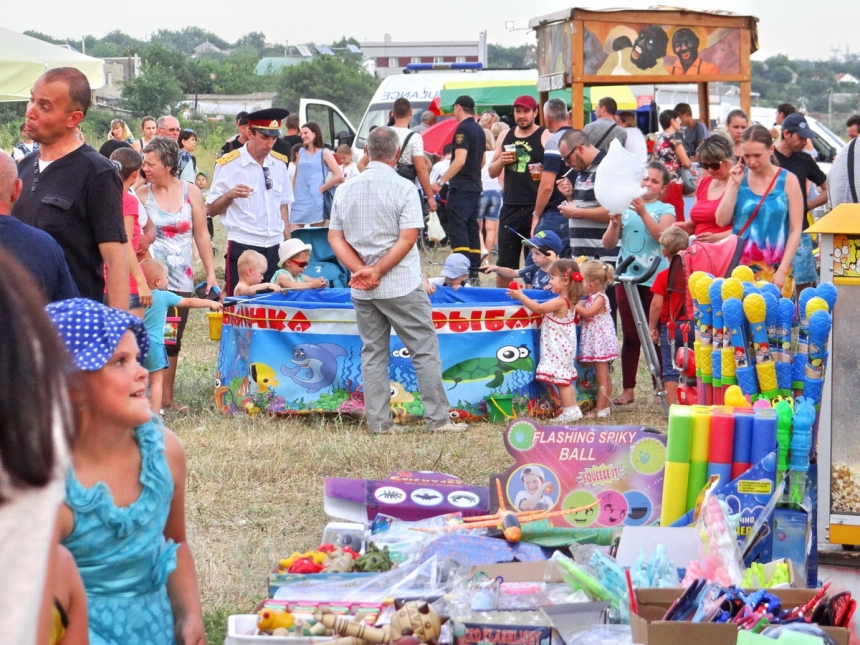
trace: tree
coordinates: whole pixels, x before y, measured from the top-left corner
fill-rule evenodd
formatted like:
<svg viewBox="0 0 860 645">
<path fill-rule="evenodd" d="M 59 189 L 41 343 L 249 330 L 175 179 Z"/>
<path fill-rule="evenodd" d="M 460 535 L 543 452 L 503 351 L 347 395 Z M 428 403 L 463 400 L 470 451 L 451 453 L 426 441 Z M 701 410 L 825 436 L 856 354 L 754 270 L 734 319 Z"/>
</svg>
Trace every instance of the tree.
<svg viewBox="0 0 860 645">
<path fill-rule="evenodd" d="M 234 49 L 243 49 L 251 51 L 260 56 L 262 56 L 266 48 L 266 42 L 265 35 L 261 32 L 252 32 L 242 36 L 233 46 Z"/>
<path fill-rule="evenodd" d="M 517 47 L 504 47 L 498 44 L 487 44 L 487 62 L 489 67 L 494 68 L 536 68 L 535 59 L 534 45 L 524 45 Z"/>
<path fill-rule="evenodd" d="M 352 60 L 345 60 L 338 56 L 319 56 L 295 66 L 284 68 L 278 75 L 274 89 L 278 92 L 277 101 L 278 105 L 297 112 L 300 98 L 311 97 L 329 101 L 339 106 L 350 119 L 359 121 L 380 81 L 365 72 L 358 63 Z"/>
<path fill-rule="evenodd" d="M 63 45 L 66 41 L 56 39 L 43 33 L 37 31 L 31 30 L 25 30 L 23 34 L 52 44 Z"/>
<path fill-rule="evenodd" d="M 138 117 L 148 114 L 153 115 L 162 115 L 173 112 L 184 97 L 181 85 L 171 70 L 158 64 L 144 63 L 140 75 L 130 81 L 123 84 L 121 94 L 126 108 L 131 110 Z"/>
</svg>

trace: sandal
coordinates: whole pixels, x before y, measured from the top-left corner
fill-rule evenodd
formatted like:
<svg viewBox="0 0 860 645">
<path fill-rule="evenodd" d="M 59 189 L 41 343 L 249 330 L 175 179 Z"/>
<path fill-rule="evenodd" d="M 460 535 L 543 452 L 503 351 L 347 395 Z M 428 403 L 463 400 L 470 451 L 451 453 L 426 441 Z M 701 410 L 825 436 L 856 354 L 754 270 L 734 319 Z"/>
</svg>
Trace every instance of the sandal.
<svg viewBox="0 0 860 645">
<path fill-rule="evenodd" d="M 612 401 L 613 405 L 620 406 L 630 405 L 634 403 L 634 399 L 628 399 L 625 395 L 621 395 L 617 397 Z"/>
</svg>

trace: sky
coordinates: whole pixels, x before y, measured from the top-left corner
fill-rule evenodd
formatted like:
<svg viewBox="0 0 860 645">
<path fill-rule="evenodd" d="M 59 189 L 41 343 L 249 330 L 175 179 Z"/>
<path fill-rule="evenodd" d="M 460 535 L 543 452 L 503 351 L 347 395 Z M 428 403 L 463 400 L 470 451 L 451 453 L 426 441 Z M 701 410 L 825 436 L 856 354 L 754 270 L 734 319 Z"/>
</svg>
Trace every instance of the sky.
<svg viewBox="0 0 860 645">
<path fill-rule="evenodd" d="M 349 35 L 360 41 L 381 41 L 387 32 L 396 40 L 476 40 L 480 31 L 486 31 L 488 43 L 516 46 L 535 42 L 535 34 L 525 29 L 530 19 L 573 6 L 570 0 L 495 0 L 480 3 L 469 0 L 438 0 L 419 2 L 412 0 L 328 0 L 324 3 L 260 0 L 252 7 L 235 0 L 208 0 L 198 3 L 179 3 L 174 0 L 150 0 L 132 5 L 96 0 L 78 0 L 73 6 L 66 0 L 40 0 L 34 4 L 18 1 L 5 3 L 0 25 L 18 31 L 35 30 L 60 38 L 90 35 L 101 37 L 116 29 L 143 40 L 159 29 L 180 29 L 186 26 L 198 26 L 232 42 L 247 32 L 262 31 L 270 43 L 302 44 L 306 42 L 329 43 Z M 758 17 L 760 50 L 752 58 L 758 61 L 781 52 L 794 58 L 827 59 L 838 46 L 843 54 L 856 36 L 857 5 L 851 0 L 827 0 L 813 4 L 794 5 L 782 0 L 689 0 L 685 8 L 696 10 L 720 9 Z M 604 8 L 624 6 L 643 10 L 653 3 L 584 3 L 583 8 Z M 512 21 L 517 30 L 508 32 L 504 25 Z"/>
</svg>

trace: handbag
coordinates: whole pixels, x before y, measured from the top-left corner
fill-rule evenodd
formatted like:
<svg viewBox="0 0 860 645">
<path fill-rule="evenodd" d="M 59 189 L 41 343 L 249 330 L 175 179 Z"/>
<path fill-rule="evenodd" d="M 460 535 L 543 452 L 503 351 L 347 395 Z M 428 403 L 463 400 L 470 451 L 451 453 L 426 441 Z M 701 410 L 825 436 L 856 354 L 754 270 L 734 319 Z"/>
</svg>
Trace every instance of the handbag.
<svg viewBox="0 0 860 645">
<path fill-rule="evenodd" d="M 683 196 L 693 195 L 696 191 L 696 181 L 690 169 L 681 167 L 679 171 L 679 175 L 682 181 L 683 189 Z"/>
<path fill-rule="evenodd" d="M 446 236 L 445 230 L 442 226 L 436 211 L 430 211 L 428 216 L 427 227 L 427 237 L 430 242 L 441 242 Z"/>
<path fill-rule="evenodd" d="M 336 187 L 331 187 L 322 193 L 323 199 L 323 214 L 325 220 L 329 220 L 331 215 L 332 206 Z M 321 162 L 323 173 L 323 181 L 321 185 L 325 184 L 327 172 L 327 168 L 324 159 L 325 148 L 322 149 L 321 156 Z"/>
<path fill-rule="evenodd" d="M 397 174 L 406 179 L 414 182 L 417 176 L 414 164 L 407 164 L 401 161 L 403 153 L 407 147 L 411 138 L 416 133 L 410 132 L 407 136 L 402 146 L 396 163 L 395 170 Z"/>
<path fill-rule="evenodd" d="M 747 221 L 737 234 L 737 238 L 743 238 L 743 235 L 748 228 L 753 222 L 757 215 L 766 198 L 772 190 L 775 184 L 777 179 L 784 170 L 780 167 L 774 176 L 765 192 L 761 197 L 759 202 L 750 216 Z"/>
</svg>

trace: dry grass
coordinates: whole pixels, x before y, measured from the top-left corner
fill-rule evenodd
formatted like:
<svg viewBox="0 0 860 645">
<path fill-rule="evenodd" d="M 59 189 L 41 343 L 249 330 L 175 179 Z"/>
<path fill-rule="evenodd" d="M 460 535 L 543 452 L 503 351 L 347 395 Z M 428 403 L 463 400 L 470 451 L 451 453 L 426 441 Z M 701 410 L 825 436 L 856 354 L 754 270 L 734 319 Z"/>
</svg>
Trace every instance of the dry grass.
<svg viewBox="0 0 860 645">
<path fill-rule="evenodd" d="M 325 477 L 380 478 L 397 469 L 434 470 L 458 475 L 470 484 L 486 485 L 490 473 L 502 470 L 511 463 L 501 440 L 502 425 L 476 424 L 464 436 L 416 434 L 371 437 L 353 423 L 313 416 L 301 419 L 221 415 L 211 402 L 218 344 L 209 340 L 206 319 L 201 311 L 193 310 L 184 338 L 177 383 L 177 399 L 192 406 L 192 413 L 170 415 L 166 421 L 184 442 L 188 463 L 187 521 L 190 541 L 196 557 L 210 645 L 222 642 L 228 614 L 250 611 L 265 594 L 265 575 L 277 559 L 317 546 L 328 519 L 323 510 L 323 485 Z M 613 411 L 612 424 L 666 426 L 658 406 L 652 400 L 648 378 L 642 373 L 636 404 Z M 428 275 L 438 275 L 441 263 L 447 254 L 445 250 L 432 250 L 424 255 Z M 223 277 L 224 231 L 218 223 L 215 236 L 222 256 L 215 259 Z M 485 286 L 491 286 L 492 276 L 484 277 Z"/>
</svg>

